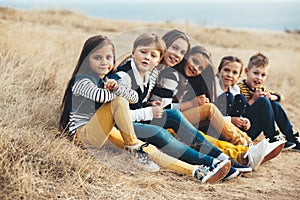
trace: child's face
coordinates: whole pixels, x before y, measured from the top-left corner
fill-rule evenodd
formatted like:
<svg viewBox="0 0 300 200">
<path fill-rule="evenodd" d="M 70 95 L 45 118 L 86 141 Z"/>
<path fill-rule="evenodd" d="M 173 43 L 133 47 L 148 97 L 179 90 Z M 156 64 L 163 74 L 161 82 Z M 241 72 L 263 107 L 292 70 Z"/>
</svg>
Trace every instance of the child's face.
<svg viewBox="0 0 300 200">
<path fill-rule="evenodd" d="M 187 41 L 182 38 L 178 38 L 168 47 L 164 56 L 164 64 L 170 67 L 172 67 L 181 62 L 188 49 L 188 45 Z"/>
<path fill-rule="evenodd" d="M 252 89 L 261 87 L 264 83 L 268 75 L 269 67 L 270 66 L 260 67 L 253 66 L 251 69 L 247 68 L 245 68 L 245 72 L 247 76 L 247 80 L 246 78 L 247 83 Z"/>
<path fill-rule="evenodd" d="M 196 53 L 191 55 L 190 56 L 184 67 L 184 72 L 186 76 L 191 77 L 197 76 L 201 74 L 201 72 L 205 70 L 207 68 L 208 64 L 207 59 L 200 53 Z"/>
<path fill-rule="evenodd" d="M 102 78 L 112 70 L 114 66 L 114 57 L 113 48 L 111 45 L 107 45 L 107 46 L 102 47 L 90 54 L 88 58 L 89 64 L 92 70 L 99 75 L 100 78 Z"/>
<path fill-rule="evenodd" d="M 153 44 L 149 46 L 138 46 L 134 51 L 132 56 L 138 71 L 142 72 L 146 72 L 153 69 L 154 67 L 158 65 L 161 59 L 161 54 L 159 50 L 158 51 L 154 44 Z"/>
<path fill-rule="evenodd" d="M 238 79 L 239 79 L 241 74 L 240 74 L 242 66 L 241 63 L 237 62 L 229 62 L 224 65 L 219 72 L 218 72 L 221 84 L 225 89 L 227 89 L 231 86 L 232 86 L 237 83 Z"/>
</svg>

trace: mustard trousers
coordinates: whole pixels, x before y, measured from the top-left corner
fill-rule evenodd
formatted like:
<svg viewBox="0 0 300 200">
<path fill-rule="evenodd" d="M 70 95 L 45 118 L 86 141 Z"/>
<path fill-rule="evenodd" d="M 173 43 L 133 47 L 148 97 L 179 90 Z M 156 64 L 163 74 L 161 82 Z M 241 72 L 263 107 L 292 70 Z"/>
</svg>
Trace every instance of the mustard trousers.
<svg viewBox="0 0 300 200">
<path fill-rule="evenodd" d="M 137 143 L 141 144 L 145 143 L 136 138 L 136 136 L 134 132 L 133 125 L 130 115 L 129 105 L 127 100 L 122 97 L 118 97 L 113 100 L 109 102 L 105 103 L 97 110 L 95 114 L 88 123 L 78 128 L 75 134 L 74 138 L 84 146 L 93 146 L 100 147 L 108 140 L 117 146 L 122 149 L 126 146 L 131 146 L 137 144 Z M 189 164 L 167 155 L 158 150 L 155 146 L 150 144 L 142 149 L 148 153 L 150 158 L 157 164 L 165 168 L 181 174 L 185 174 L 191 176 L 196 166 Z M 114 128 L 115 123 L 119 129 Z"/>
</svg>

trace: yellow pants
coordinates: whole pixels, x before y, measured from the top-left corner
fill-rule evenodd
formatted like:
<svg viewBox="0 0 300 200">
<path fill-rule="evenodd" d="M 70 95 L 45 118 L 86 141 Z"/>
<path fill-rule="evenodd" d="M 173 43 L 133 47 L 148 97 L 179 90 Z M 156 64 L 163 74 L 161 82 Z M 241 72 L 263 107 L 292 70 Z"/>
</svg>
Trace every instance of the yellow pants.
<svg viewBox="0 0 300 200">
<path fill-rule="evenodd" d="M 157 149 L 154 145 L 149 144 L 147 147 L 143 147 L 143 150 L 148 153 L 149 157 L 158 165 L 167 169 L 178 173 L 187 175 L 191 176 L 193 171 L 196 165 L 192 165 L 177 159 L 166 154 Z M 111 142 L 120 148 L 124 148 L 124 143 L 120 133 L 115 127 L 110 134 L 109 139 Z M 140 145 L 145 143 L 139 140 Z"/>
<path fill-rule="evenodd" d="M 133 124 L 130 117 L 128 101 L 122 97 L 118 97 L 110 102 L 104 104 L 97 110 L 95 114 L 87 124 L 77 129 L 74 137 L 84 146 L 93 146 L 100 147 L 108 140 L 109 140 L 118 147 L 123 148 L 126 146 L 130 146 L 134 145 L 138 143 L 142 144 L 143 142 L 137 139 L 133 128 Z M 142 149 L 148 153 L 150 158 L 156 163 L 162 167 L 169 169 L 178 173 L 185 174 L 191 176 L 195 166 L 184 162 L 172 157 L 165 154 L 160 151 L 153 145 L 150 144 Z M 117 124 L 118 129 L 114 128 L 114 124 Z"/>
<path fill-rule="evenodd" d="M 234 145 L 231 143 L 225 141 L 219 140 L 211 136 L 207 135 L 200 131 L 199 131 L 208 141 L 218 148 L 224 153 L 228 155 L 228 156 L 232 158 L 239 163 L 243 164 L 247 164 L 243 158 L 244 155 L 248 150 L 250 148 L 242 145 Z"/>
<path fill-rule="evenodd" d="M 244 164 L 248 164 L 248 160 L 243 158 L 244 155 L 248 150 L 250 148 L 242 145 L 233 145 L 232 143 L 225 141 L 219 140 L 211 136 L 207 135 L 201 131 L 198 132 L 203 135 L 205 138 L 207 140 L 213 145 L 218 148 L 224 153 L 239 163 Z M 169 132 L 175 137 L 176 137 L 176 134 L 173 129 L 168 129 Z"/>
<path fill-rule="evenodd" d="M 196 125 L 203 121 L 209 120 L 209 122 L 211 122 L 213 126 L 222 136 L 224 138 L 229 142 L 233 144 L 239 145 L 243 145 L 246 143 L 250 144 L 252 141 L 250 137 L 244 132 L 231 123 L 225 120 L 224 116 L 222 114 L 219 110 L 214 104 L 210 103 L 207 103 L 197 107 L 186 110 L 182 112 L 186 119 L 194 125 Z"/>
</svg>

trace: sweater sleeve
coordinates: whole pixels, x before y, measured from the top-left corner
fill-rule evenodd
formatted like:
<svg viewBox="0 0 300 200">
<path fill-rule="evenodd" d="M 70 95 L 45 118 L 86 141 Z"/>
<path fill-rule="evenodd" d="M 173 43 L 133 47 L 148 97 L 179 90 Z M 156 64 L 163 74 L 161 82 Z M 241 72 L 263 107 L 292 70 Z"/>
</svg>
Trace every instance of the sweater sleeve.
<svg viewBox="0 0 300 200">
<path fill-rule="evenodd" d="M 147 107 L 138 109 L 132 110 L 130 110 L 130 114 L 131 114 L 132 121 L 136 122 L 145 121 L 151 121 L 153 118 L 152 107 Z"/>
<path fill-rule="evenodd" d="M 138 93 L 135 91 L 131 89 L 131 80 L 129 76 L 129 75 L 124 72 L 117 74 L 121 77 L 118 81 L 118 88 L 115 92 L 115 93 L 117 96 L 121 96 L 128 100 L 130 104 L 134 104 L 138 102 Z"/>
<path fill-rule="evenodd" d="M 88 78 L 84 78 L 74 82 L 72 89 L 73 94 L 78 95 L 80 95 L 84 97 L 100 103 L 104 103 L 108 102 L 112 100 L 116 97 L 116 94 L 108 90 L 101 88 L 100 88 L 89 79 Z"/>
</svg>

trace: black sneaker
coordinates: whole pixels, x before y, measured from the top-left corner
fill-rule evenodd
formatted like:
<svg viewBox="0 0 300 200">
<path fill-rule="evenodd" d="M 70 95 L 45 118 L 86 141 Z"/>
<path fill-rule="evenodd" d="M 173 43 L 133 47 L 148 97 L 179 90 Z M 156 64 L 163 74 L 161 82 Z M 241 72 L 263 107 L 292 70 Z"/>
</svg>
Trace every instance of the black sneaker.
<svg viewBox="0 0 300 200">
<path fill-rule="evenodd" d="M 289 150 L 296 151 L 300 152 L 300 137 L 299 132 L 297 132 L 293 134 L 294 136 L 294 137 L 292 141 L 294 144 L 295 142 L 295 146 Z"/>
<path fill-rule="evenodd" d="M 232 167 L 236 169 L 240 172 L 251 172 L 252 170 L 252 168 L 250 166 L 246 165 L 239 164 L 239 163 L 235 161 L 231 158 L 230 159 L 231 163 L 232 161 Z"/>
<path fill-rule="evenodd" d="M 208 183 L 212 184 L 217 182 L 221 180 L 227 175 L 229 171 L 231 166 L 231 162 L 229 160 L 225 160 L 223 161 L 218 163 L 213 166 L 209 166 L 211 167 L 201 165 L 197 167 L 193 174 L 194 177 L 199 180 L 203 183 Z"/>
<path fill-rule="evenodd" d="M 285 141 L 285 144 L 283 150 L 289 150 L 295 147 L 297 145 L 294 143 L 286 140 L 285 136 L 283 134 L 279 133 L 278 135 L 274 136 L 273 141 L 271 138 L 270 142 L 281 141 L 279 140 Z"/>
<path fill-rule="evenodd" d="M 147 143 L 143 145 L 136 144 L 138 145 L 128 146 L 126 146 L 125 149 L 135 160 L 138 168 L 139 168 L 148 172 L 158 172 L 160 169 L 160 167 L 149 158 L 148 153 L 144 152 L 142 147 L 149 145 Z"/>
<path fill-rule="evenodd" d="M 228 173 L 224 178 L 223 180 L 226 181 L 230 180 L 238 176 L 239 174 L 239 170 L 238 170 L 233 167 L 231 167 Z"/>
</svg>

